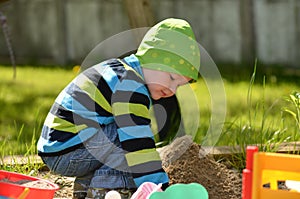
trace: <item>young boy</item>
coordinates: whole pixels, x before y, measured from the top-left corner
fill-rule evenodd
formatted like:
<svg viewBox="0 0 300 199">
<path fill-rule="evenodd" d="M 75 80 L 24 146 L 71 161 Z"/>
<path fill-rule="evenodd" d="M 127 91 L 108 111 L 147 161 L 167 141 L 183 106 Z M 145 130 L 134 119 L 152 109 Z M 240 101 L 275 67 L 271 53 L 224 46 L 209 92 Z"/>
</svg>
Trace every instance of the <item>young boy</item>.
<svg viewBox="0 0 300 199">
<path fill-rule="evenodd" d="M 168 187 L 168 177 L 162 167 L 160 158 L 155 146 L 156 142 L 161 141 L 163 137 L 152 132 L 149 110 L 153 101 L 173 96 L 179 86 L 186 84 L 191 80 L 197 80 L 200 63 L 200 52 L 193 32 L 189 24 L 185 20 L 171 18 L 162 21 L 153 27 L 147 32 L 136 53 L 122 59 L 111 59 L 100 63 L 84 71 L 77 77 L 60 93 L 46 118 L 38 144 L 39 155 L 51 170 L 62 175 L 76 177 L 74 187 L 74 198 L 85 198 L 87 191 L 87 198 L 104 198 L 107 191 L 116 189 L 125 198 L 130 198 L 131 194 L 144 182 L 162 183 L 162 189 Z"/>
</svg>

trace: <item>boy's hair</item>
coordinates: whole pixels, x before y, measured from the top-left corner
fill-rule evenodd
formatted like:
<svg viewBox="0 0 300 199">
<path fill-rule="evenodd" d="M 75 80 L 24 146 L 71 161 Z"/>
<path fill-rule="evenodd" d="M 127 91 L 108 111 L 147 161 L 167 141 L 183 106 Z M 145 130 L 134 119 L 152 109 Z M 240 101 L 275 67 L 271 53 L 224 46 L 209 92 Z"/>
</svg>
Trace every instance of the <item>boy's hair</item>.
<svg viewBox="0 0 300 199">
<path fill-rule="evenodd" d="M 169 19 L 164 20 L 157 24 L 148 31 L 144 37 L 135 55 L 137 56 L 140 62 L 142 67 L 169 72 L 175 73 L 197 80 L 198 78 L 198 73 L 200 65 L 200 51 L 190 24 L 184 20 L 180 19 L 169 18 Z"/>
</svg>

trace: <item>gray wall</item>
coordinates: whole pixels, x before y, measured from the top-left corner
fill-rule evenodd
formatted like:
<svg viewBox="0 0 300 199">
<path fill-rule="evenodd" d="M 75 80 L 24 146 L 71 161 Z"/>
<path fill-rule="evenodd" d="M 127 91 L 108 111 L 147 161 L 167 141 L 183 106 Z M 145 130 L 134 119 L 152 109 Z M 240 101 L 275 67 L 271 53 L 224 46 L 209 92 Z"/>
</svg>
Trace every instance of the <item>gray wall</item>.
<svg viewBox="0 0 300 199">
<path fill-rule="evenodd" d="M 257 57 L 259 61 L 268 64 L 278 64 L 286 66 L 300 67 L 300 0 L 151 0 L 152 6 L 157 21 L 170 17 L 177 17 L 187 19 L 192 25 L 198 40 L 217 63 L 227 62 L 236 64 L 251 63 Z M 60 64 L 75 63 L 80 64 L 91 50 L 102 41 L 120 32 L 130 29 L 127 15 L 121 0 L 11 0 L 5 3 L 0 4 L 0 11 L 7 16 L 8 24 L 12 42 L 16 57 L 17 64 L 35 63 L 40 64 Z M 3 35 L 0 31 L 0 63 L 9 63 L 9 55 Z"/>
</svg>

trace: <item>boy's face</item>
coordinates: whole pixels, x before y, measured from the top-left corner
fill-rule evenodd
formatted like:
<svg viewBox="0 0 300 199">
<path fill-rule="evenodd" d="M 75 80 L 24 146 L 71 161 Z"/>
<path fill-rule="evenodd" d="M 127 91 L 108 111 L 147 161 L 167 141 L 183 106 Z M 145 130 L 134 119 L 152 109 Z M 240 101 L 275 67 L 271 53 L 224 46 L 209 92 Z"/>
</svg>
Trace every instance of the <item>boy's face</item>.
<svg viewBox="0 0 300 199">
<path fill-rule="evenodd" d="M 165 98 L 173 96 L 175 94 L 178 87 L 179 86 L 186 84 L 192 79 L 175 73 L 166 72 L 162 71 L 147 69 L 148 68 L 143 68 L 144 77 L 152 98 L 156 100 L 160 99 L 161 98 Z"/>
</svg>

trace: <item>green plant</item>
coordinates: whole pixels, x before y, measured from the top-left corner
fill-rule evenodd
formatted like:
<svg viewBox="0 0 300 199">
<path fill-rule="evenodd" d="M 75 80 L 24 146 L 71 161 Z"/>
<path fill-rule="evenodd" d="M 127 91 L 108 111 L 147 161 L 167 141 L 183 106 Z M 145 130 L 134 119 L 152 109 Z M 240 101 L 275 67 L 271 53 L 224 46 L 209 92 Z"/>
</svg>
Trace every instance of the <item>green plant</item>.
<svg viewBox="0 0 300 199">
<path fill-rule="evenodd" d="M 300 133 L 300 93 L 295 91 L 291 93 L 286 99 L 290 104 L 292 106 L 291 108 L 287 107 L 285 107 L 284 106 L 283 111 L 291 115 L 295 121 L 296 125 L 297 128 Z"/>
<path fill-rule="evenodd" d="M 232 166 L 240 171 L 245 167 L 246 151 L 246 147 L 249 145 L 254 145 L 258 146 L 260 151 L 265 151 L 272 152 L 277 151 L 280 144 L 286 142 L 290 140 L 290 136 L 286 133 L 286 129 L 283 124 L 282 117 L 276 119 L 278 121 L 274 121 L 272 116 L 270 120 L 268 117 L 272 115 L 272 110 L 277 108 L 278 100 L 276 100 L 269 106 L 266 105 L 265 94 L 266 82 L 265 77 L 263 77 L 262 88 L 263 91 L 260 99 L 257 103 L 253 103 L 252 93 L 253 95 L 253 87 L 255 82 L 257 62 L 256 61 L 254 68 L 249 84 L 247 94 L 247 115 L 246 120 L 240 119 L 236 119 L 231 122 L 226 122 L 225 127 L 223 134 L 222 139 L 228 140 L 227 144 L 232 147 L 232 152 L 233 156 L 229 157 L 229 161 Z"/>
<path fill-rule="evenodd" d="M 294 148 L 296 145 L 296 141 L 298 141 L 300 137 L 300 93 L 295 91 L 293 91 L 289 96 L 284 99 L 288 102 L 288 105 L 282 108 L 283 112 L 286 113 L 292 117 L 295 123 L 292 135 L 291 136 L 291 141 L 294 141 L 295 143 Z M 292 152 L 294 153 L 298 151 L 293 150 Z"/>
</svg>

